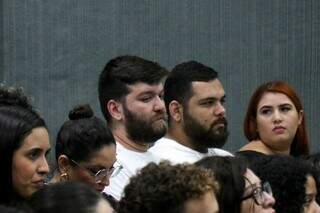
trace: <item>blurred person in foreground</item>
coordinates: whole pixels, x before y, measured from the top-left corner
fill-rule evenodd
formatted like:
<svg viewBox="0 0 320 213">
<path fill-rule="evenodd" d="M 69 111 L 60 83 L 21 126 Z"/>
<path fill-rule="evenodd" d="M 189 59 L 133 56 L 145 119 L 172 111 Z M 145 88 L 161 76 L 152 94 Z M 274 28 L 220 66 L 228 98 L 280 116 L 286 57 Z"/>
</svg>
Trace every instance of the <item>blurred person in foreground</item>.
<svg viewBox="0 0 320 213">
<path fill-rule="evenodd" d="M 202 169 L 190 164 L 182 164 L 172 165 L 168 162 L 161 162 L 160 164 L 150 163 L 139 171 L 138 174 L 132 177 L 129 184 L 125 188 L 123 197 L 120 202 L 120 206 L 119 213 L 174 213 L 219 213 L 219 208 L 216 197 L 219 188 L 218 184 L 214 178 L 213 172 Z"/>
</svg>

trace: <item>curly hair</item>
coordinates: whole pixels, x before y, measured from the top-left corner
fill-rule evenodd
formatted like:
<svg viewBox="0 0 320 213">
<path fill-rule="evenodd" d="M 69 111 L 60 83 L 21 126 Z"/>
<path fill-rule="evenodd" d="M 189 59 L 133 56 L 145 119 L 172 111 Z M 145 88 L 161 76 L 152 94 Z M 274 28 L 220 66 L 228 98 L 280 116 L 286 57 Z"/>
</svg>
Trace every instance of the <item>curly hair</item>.
<svg viewBox="0 0 320 213">
<path fill-rule="evenodd" d="M 273 195 L 276 200 L 275 207 L 276 212 L 299 213 L 302 211 L 305 201 L 306 191 L 305 185 L 307 180 L 308 175 L 314 177 L 313 171 L 310 165 L 300 159 L 295 158 L 290 156 L 279 156 L 275 155 L 266 157 L 252 164 L 251 169 L 261 178 L 262 182 L 267 181 L 271 184 Z"/>
<path fill-rule="evenodd" d="M 314 170 L 315 176 L 316 185 L 317 189 L 318 194 L 317 192 L 316 200 L 319 205 L 320 201 L 320 153 L 318 152 L 319 153 L 309 154 L 311 155 L 302 156 L 301 158 L 311 165 L 311 166 Z"/>
<path fill-rule="evenodd" d="M 124 196 L 120 201 L 120 206 L 119 213 L 125 213 L 129 212 L 134 213 L 152 213 L 162 212 L 173 213 L 178 213 L 182 212 L 186 201 L 199 198 L 207 192 L 212 191 L 216 194 L 218 190 L 218 183 L 216 182 L 212 171 L 202 169 L 198 168 L 194 165 L 187 164 L 171 165 L 169 162 L 165 161 L 159 164 L 151 163 L 139 171 L 137 175 L 132 177 L 129 184 L 125 187 Z"/>
</svg>

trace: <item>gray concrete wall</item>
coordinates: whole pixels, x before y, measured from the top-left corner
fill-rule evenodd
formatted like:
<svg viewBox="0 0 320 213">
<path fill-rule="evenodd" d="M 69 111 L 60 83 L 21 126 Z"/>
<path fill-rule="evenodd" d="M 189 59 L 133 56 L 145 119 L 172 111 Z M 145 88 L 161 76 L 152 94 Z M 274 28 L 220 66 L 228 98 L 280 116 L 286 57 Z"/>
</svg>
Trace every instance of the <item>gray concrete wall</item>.
<svg viewBox="0 0 320 213">
<path fill-rule="evenodd" d="M 299 94 L 304 104 L 313 151 L 319 151 L 320 89 L 319 63 L 320 51 L 320 1 L 316 0 L 303 1 L 299 0 L 202 0 L 197 1 L 175 0 L 152 1 L 148 0 L 90 0 L 1 0 L 1 55 L 0 78 L 8 85 L 23 86 L 28 93 L 33 95 L 36 105 L 48 123 L 53 145 L 56 133 L 73 105 L 85 102 L 91 103 L 97 114 L 101 116 L 97 95 L 97 81 L 99 73 L 110 58 L 124 54 L 133 54 L 157 61 L 170 70 L 175 64 L 192 59 L 197 60 L 218 70 L 227 94 L 227 108 L 231 134 L 226 149 L 234 151 L 246 143 L 242 129 L 242 125 L 246 107 L 251 94 L 258 85 L 266 81 L 278 79 L 287 81 L 293 85 Z"/>
</svg>

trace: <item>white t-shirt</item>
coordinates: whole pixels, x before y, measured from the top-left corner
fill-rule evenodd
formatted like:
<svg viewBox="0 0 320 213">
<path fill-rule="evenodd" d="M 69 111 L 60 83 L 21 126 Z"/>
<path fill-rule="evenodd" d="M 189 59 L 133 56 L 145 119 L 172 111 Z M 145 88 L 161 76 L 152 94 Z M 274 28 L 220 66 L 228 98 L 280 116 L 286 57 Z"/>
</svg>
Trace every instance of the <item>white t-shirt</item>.
<svg viewBox="0 0 320 213">
<path fill-rule="evenodd" d="M 177 142 L 174 140 L 163 137 L 157 141 L 156 142 L 149 150 L 149 151 L 162 160 L 168 160 L 172 163 L 174 164 L 183 163 L 193 163 L 201 159 L 206 156 L 233 156 L 232 154 L 224 150 L 216 148 L 210 148 L 208 149 L 208 153 L 204 154 L 194 150 Z"/>
<path fill-rule="evenodd" d="M 128 149 L 124 147 L 124 146 L 117 142 L 116 147 L 117 160 L 122 166 L 122 168 L 118 174 L 114 177 L 110 178 L 110 184 L 104 190 L 104 192 L 114 197 L 115 199 L 120 200 L 122 196 L 123 191 L 125 187 L 129 182 L 130 177 L 136 174 L 138 169 L 140 169 L 149 163 L 152 162 L 158 163 L 160 159 L 155 156 L 149 151 L 143 152 L 136 152 Z"/>
</svg>

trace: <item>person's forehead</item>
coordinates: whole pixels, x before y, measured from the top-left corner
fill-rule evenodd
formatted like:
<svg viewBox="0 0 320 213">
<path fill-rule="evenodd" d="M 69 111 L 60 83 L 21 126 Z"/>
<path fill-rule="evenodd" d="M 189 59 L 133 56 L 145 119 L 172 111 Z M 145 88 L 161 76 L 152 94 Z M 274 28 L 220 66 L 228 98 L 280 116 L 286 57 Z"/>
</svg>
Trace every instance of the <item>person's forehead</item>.
<svg viewBox="0 0 320 213">
<path fill-rule="evenodd" d="M 310 194 L 310 193 L 314 193 L 316 190 L 316 183 L 314 177 L 310 175 L 307 175 L 307 180 L 305 184 L 306 192 Z"/>
<path fill-rule="evenodd" d="M 247 169 L 246 173 L 244 175 L 250 182 L 251 183 L 247 183 L 249 181 L 246 181 L 246 185 L 246 186 L 250 184 L 259 186 L 260 184 L 261 186 L 261 182 L 259 178 L 260 177 L 258 177 L 249 169 Z"/>
<path fill-rule="evenodd" d="M 151 92 L 152 93 L 159 93 L 163 91 L 163 84 L 161 82 L 153 84 L 144 83 L 142 82 L 138 82 L 140 83 L 131 84 L 133 85 L 128 85 L 130 92 L 129 94 L 139 95 L 139 94 Z"/>
<path fill-rule="evenodd" d="M 222 98 L 225 94 L 225 92 L 221 82 L 217 79 L 206 82 L 204 81 L 196 81 L 192 82 L 192 88 L 193 96 L 209 97 Z"/>
<path fill-rule="evenodd" d="M 89 160 L 87 161 L 93 162 L 97 162 L 114 161 L 116 158 L 116 146 L 112 144 L 110 145 L 105 145 L 98 150 L 94 152 L 91 153 L 91 156 Z"/>
<path fill-rule="evenodd" d="M 282 93 L 274 92 L 265 92 L 261 97 L 258 103 L 258 108 L 259 108 L 264 105 L 271 103 L 280 104 L 289 104 L 294 105 L 291 99 L 286 95 Z"/>
<path fill-rule="evenodd" d="M 49 141 L 49 137 L 47 129 L 43 127 L 38 127 L 33 129 L 32 129 L 31 133 L 25 138 L 23 143 L 22 144 L 21 148 L 24 149 L 34 148 L 39 147 L 43 148 L 49 146 L 50 146 Z"/>
<path fill-rule="evenodd" d="M 219 211 L 219 207 L 215 196 L 213 191 L 211 189 L 210 191 L 206 192 L 202 195 L 199 197 L 187 200 L 184 204 L 184 212 L 190 213 L 188 212 L 210 212 L 215 213 Z"/>
</svg>

